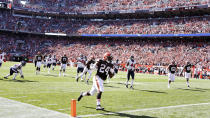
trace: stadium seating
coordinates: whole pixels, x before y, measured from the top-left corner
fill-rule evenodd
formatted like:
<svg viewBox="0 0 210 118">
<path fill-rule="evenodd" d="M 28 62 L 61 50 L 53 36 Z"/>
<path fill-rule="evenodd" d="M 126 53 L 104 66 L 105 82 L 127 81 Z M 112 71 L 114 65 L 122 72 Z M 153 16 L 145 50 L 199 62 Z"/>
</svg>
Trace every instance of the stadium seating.
<svg viewBox="0 0 210 118">
<path fill-rule="evenodd" d="M 63 33 L 79 35 L 84 34 L 187 34 L 206 33 L 210 33 L 210 16 L 200 17 L 175 18 L 161 19 L 153 19 L 147 20 L 149 19 L 131 20 L 108 20 L 102 21 L 80 20 L 74 20 L 54 19 L 34 18 L 17 16 L 13 16 L 9 13 L 7 12 L 4 12 L 0 13 L 0 23 L 1 21 L 0 28 L 3 29 L 14 30 L 31 32 L 40 33 L 44 33 L 48 32 L 53 33 Z"/>
<path fill-rule="evenodd" d="M 208 68 L 210 67 L 209 62 L 208 52 L 210 48 L 210 45 L 208 39 L 149 39 L 145 40 L 141 39 L 128 39 L 130 40 L 122 39 L 90 39 L 86 40 L 82 39 L 73 39 L 59 38 L 36 36 L 30 36 L 5 34 L 0 36 L 0 50 L 2 50 L 11 56 L 15 54 L 24 55 L 28 57 L 33 57 L 39 50 L 43 54 L 51 54 L 56 55 L 58 59 L 65 53 L 73 62 L 81 53 L 89 57 L 94 54 L 96 58 L 101 58 L 104 53 L 108 51 L 111 52 L 115 59 L 119 59 L 122 63 L 126 63 L 127 59 L 133 54 L 138 63 L 144 65 L 160 65 L 165 66 L 169 64 L 173 59 L 177 62 L 179 66 L 184 65 L 186 61 L 190 61 L 191 63 L 195 63 L 199 61 L 199 65 Z"/>
<path fill-rule="evenodd" d="M 15 0 L 14 3 L 15 6 L 18 7 L 36 10 L 50 11 L 50 12 L 54 11 L 55 12 L 89 12 L 106 11 L 104 12 L 111 11 L 130 10 L 146 10 L 144 9 L 154 10 L 162 8 L 180 7 L 187 6 L 200 5 L 204 5 L 209 4 L 209 0 L 68 0 L 70 1 L 62 0 L 27 0 L 30 1 L 25 4 L 21 4 L 20 0 Z"/>
</svg>

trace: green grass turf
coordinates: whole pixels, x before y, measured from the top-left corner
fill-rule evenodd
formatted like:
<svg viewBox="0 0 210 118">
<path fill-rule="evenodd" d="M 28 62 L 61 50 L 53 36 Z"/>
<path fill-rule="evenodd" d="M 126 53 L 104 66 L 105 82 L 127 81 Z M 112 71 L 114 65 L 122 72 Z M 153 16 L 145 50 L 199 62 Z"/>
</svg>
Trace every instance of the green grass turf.
<svg viewBox="0 0 210 118">
<path fill-rule="evenodd" d="M 103 107 L 105 107 L 106 111 L 95 111 L 96 103 L 96 95 L 89 97 L 84 97 L 77 105 L 77 115 L 83 115 L 103 113 L 112 112 L 116 112 L 139 109 L 152 108 L 170 106 L 188 104 L 206 103 L 210 102 L 210 80 L 200 80 L 192 79 L 190 80 L 191 88 L 187 88 L 186 84 L 186 80 L 184 78 L 176 77 L 174 84 L 173 82 L 170 89 L 167 88 L 167 76 L 163 76 L 144 74 L 136 74 L 134 86 L 135 90 L 127 89 L 124 84 L 126 80 L 126 72 L 120 72 L 117 76 L 112 79 L 110 83 L 104 85 L 105 92 L 103 94 L 101 103 Z M 14 62 L 7 62 L 2 64 L 4 65 L 0 68 L 0 97 L 3 97 L 18 101 L 53 110 L 68 114 L 70 114 L 70 103 L 71 99 L 75 99 L 79 96 L 81 91 L 87 91 L 91 89 L 92 84 L 87 85 L 83 82 L 75 82 L 76 68 L 72 68 L 68 67 L 67 72 L 68 75 L 65 77 L 58 77 L 59 70 L 60 66 L 57 66 L 55 71 L 51 71 L 50 75 L 45 71 L 41 68 L 41 75 L 35 75 L 35 69 L 34 64 L 27 64 L 23 69 L 24 79 L 21 79 L 19 75 L 16 80 L 12 80 L 12 76 L 7 80 L 3 79 L 3 76 L 8 75 L 10 66 L 14 65 Z M 116 114 L 112 115 L 96 116 L 99 117 L 103 117 L 107 118 L 114 117 L 138 117 L 143 116 L 148 118 L 153 117 L 169 118 L 168 117 L 174 118 L 178 117 L 180 118 L 187 117 L 198 117 L 203 118 L 210 117 L 210 105 L 202 105 L 200 106 L 192 106 L 180 108 L 175 108 L 156 110 L 145 111 L 130 113 Z"/>
</svg>

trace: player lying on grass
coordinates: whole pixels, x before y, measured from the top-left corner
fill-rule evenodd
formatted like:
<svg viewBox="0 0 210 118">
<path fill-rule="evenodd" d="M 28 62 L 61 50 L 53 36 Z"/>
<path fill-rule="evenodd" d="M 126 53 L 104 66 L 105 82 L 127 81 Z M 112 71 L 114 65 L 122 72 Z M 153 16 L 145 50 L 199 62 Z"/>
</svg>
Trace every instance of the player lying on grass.
<svg viewBox="0 0 210 118">
<path fill-rule="evenodd" d="M 96 110 L 102 110 L 105 108 L 101 107 L 101 99 L 102 93 L 104 90 L 103 84 L 106 79 L 107 79 L 107 75 L 108 75 L 112 78 L 114 76 L 114 72 L 113 65 L 111 62 L 112 61 L 112 57 L 110 53 L 105 53 L 103 60 L 99 60 L 96 64 L 97 73 L 96 74 L 93 79 L 93 84 L 91 90 L 87 92 L 82 92 L 78 98 L 78 102 L 79 101 L 83 98 L 81 97 L 87 96 L 91 96 L 95 94 L 97 91 L 97 105 Z"/>
<path fill-rule="evenodd" d="M 14 78 L 13 76 L 13 80 L 15 80 L 17 75 L 18 75 L 19 72 L 21 76 L 21 78 L 24 78 L 22 71 L 22 67 L 26 65 L 26 62 L 25 61 L 21 61 L 21 63 L 20 64 L 16 64 L 10 68 L 10 74 L 9 74 L 3 78 L 8 79 L 8 77 L 13 75 L 15 72 Z"/>
</svg>

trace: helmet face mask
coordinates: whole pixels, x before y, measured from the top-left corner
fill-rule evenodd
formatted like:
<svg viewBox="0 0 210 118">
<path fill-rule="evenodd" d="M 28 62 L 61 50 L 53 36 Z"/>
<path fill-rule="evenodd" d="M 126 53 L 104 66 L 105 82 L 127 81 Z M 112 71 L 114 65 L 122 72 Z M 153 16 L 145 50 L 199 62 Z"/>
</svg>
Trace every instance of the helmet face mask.
<svg viewBox="0 0 210 118">
<path fill-rule="evenodd" d="M 131 56 L 130 59 L 133 60 L 134 60 L 134 56 Z"/>
<path fill-rule="evenodd" d="M 108 61 L 112 61 L 113 57 L 112 56 L 108 56 L 107 59 Z"/>
<path fill-rule="evenodd" d="M 109 54 L 108 52 L 104 54 L 104 60 L 111 61 L 112 61 L 113 58 L 110 53 Z"/>
<path fill-rule="evenodd" d="M 26 62 L 25 61 L 21 61 L 21 65 L 24 66 L 26 65 Z"/>
</svg>

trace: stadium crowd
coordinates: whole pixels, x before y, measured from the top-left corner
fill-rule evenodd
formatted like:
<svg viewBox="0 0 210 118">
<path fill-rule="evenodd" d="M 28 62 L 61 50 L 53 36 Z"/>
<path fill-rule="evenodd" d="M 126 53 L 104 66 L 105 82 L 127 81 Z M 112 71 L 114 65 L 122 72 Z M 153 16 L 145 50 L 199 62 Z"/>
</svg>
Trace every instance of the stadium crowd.
<svg viewBox="0 0 210 118">
<path fill-rule="evenodd" d="M 79 35 L 82 34 L 186 34 L 205 33 L 209 33 L 210 31 L 210 16 L 198 17 L 181 18 L 165 19 L 155 19 L 127 20 L 106 20 L 102 21 L 86 20 L 58 19 L 50 18 L 52 19 L 36 18 L 20 16 L 14 16 L 7 12 L 4 11 L 0 12 L 0 29 L 17 30 L 30 32 L 43 33 L 49 32 L 52 33 L 63 33 Z"/>
<path fill-rule="evenodd" d="M 209 4 L 209 0 L 27 0 L 26 4 L 20 2 L 25 0 L 13 0 L 13 3 L 15 7 L 25 8 L 40 11 L 40 10 L 44 11 L 57 12 L 67 12 L 71 13 L 80 12 L 89 12 L 106 11 L 104 12 L 111 11 L 131 10 L 135 11 L 136 10 L 154 10 L 162 8 L 181 7 L 186 6 L 201 5 L 205 5 Z"/>
<path fill-rule="evenodd" d="M 194 63 L 199 62 L 199 65 L 209 69 L 210 67 L 210 60 L 209 56 L 210 42 L 206 39 L 77 39 L 55 38 L 43 37 L 39 36 L 9 35 L 0 35 L 0 50 L 4 51 L 10 56 L 14 54 L 24 55 L 28 57 L 33 57 L 39 51 L 43 54 L 49 55 L 48 54 L 56 55 L 59 60 L 64 53 L 74 62 L 76 58 L 82 54 L 88 57 L 93 55 L 97 58 L 101 58 L 101 55 L 108 51 L 114 55 L 114 60 L 119 59 L 122 63 L 126 63 L 127 59 L 132 55 L 134 56 L 138 64 L 145 65 L 150 65 L 165 66 L 169 64 L 173 60 L 175 60 L 179 66 L 183 66 L 187 61 Z"/>
</svg>

